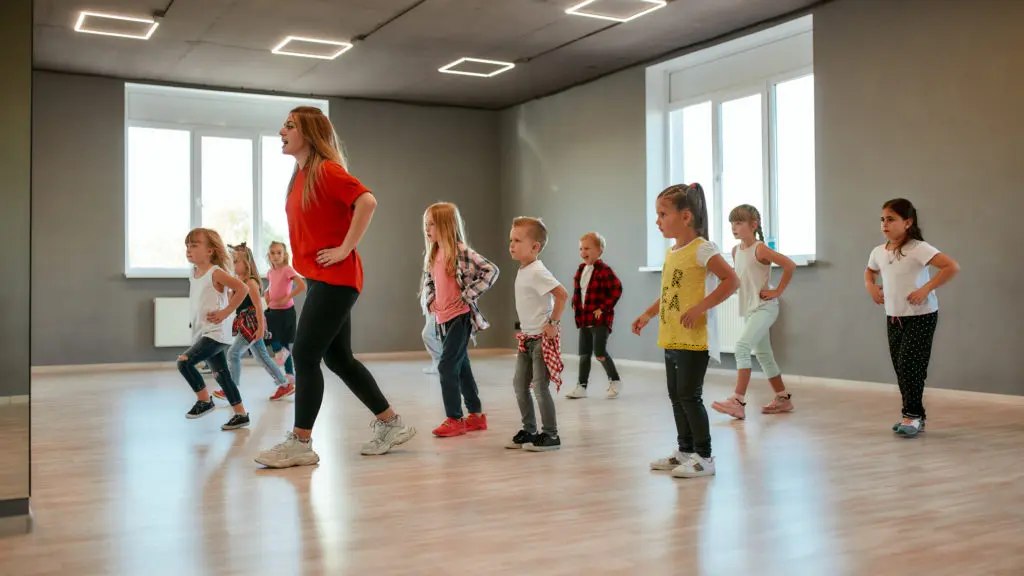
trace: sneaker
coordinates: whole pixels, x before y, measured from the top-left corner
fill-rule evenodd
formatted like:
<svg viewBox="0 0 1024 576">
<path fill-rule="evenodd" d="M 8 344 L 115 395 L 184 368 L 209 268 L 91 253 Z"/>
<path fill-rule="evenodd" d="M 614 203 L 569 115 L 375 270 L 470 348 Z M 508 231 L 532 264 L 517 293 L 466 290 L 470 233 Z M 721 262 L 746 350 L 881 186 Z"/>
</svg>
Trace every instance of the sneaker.
<svg viewBox="0 0 1024 576">
<path fill-rule="evenodd" d="M 714 475 L 715 469 L 714 458 L 710 457 L 706 459 L 696 454 L 692 454 L 688 460 L 672 471 L 672 476 L 679 478 L 691 478 Z"/>
<path fill-rule="evenodd" d="M 785 392 L 785 395 L 778 395 L 768 404 L 762 407 L 762 414 L 777 414 L 792 411 L 794 407 L 791 401 L 791 394 Z"/>
<path fill-rule="evenodd" d="M 607 399 L 613 399 L 618 397 L 622 387 L 621 381 L 610 381 L 608 386 L 606 395 Z"/>
<path fill-rule="evenodd" d="M 235 413 L 229 421 L 221 426 L 222 430 L 232 430 L 250 426 L 250 419 L 248 413 L 244 414 L 239 414 Z"/>
<path fill-rule="evenodd" d="M 283 367 L 287 360 L 290 355 L 286 349 L 283 348 L 277 352 L 274 357 L 274 360 L 277 365 Z"/>
<path fill-rule="evenodd" d="M 373 431 L 373 438 L 362 446 L 361 455 L 381 455 L 385 454 L 395 447 L 407 442 L 416 435 L 416 429 L 411 426 L 405 426 L 402 422 L 401 417 L 396 415 L 389 423 L 376 419 L 370 424 Z"/>
<path fill-rule="evenodd" d="M 487 430 L 487 419 L 485 413 L 476 414 L 470 413 L 465 419 L 466 432 L 483 431 Z"/>
<path fill-rule="evenodd" d="M 579 384 L 578 383 L 574 389 L 571 392 L 567 393 L 565 397 L 569 399 L 579 399 L 586 398 L 587 394 L 587 388 Z"/>
<path fill-rule="evenodd" d="M 892 431 L 897 432 L 902 424 L 903 424 L 904 420 L 897 421 L 892 427 Z M 923 418 L 920 422 L 920 428 L 919 432 L 923 432 L 925 428 L 926 422 Z"/>
<path fill-rule="evenodd" d="M 895 431 L 898 436 L 909 438 L 915 437 L 917 435 L 923 430 L 924 425 L 922 420 L 918 418 L 913 418 L 905 417 L 901 422 L 897 424 Z"/>
<path fill-rule="evenodd" d="M 424 367 L 422 371 L 426 374 L 430 375 L 434 375 L 438 374 L 438 370 L 437 370 L 436 366 L 430 365 L 432 366 Z"/>
<path fill-rule="evenodd" d="M 673 454 L 667 457 L 658 459 L 650 463 L 650 468 L 653 470 L 666 471 L 672 471 L 690 459 L 693 453 L 675 452 Z"/>
<path fill-rule="evenodd" d="M 712 408 L 718 412 L 728 415 L 741 420 L 745 419 L 745 404 L 741 403 L 735 396 L 732 396 L 724 401 L 716 401 L 712 403 Z"/>
<path fill-rule="evenodd" d="M 197 400 L 186 416 L 188 419 L 195 419 L 207 415 L 215 409 L 215 405 L 212 400 L 208 401 Z"/>
<path fill-rule="evenodd" d="M 223 390 L 219 389 L 210 394 L 214 397 L 224 400 L 226 400 L 226 396 Z"/>
<path fill-rule="evenodd" d="M 303 466 L 314 465 L 319 462 L 319 456 L 312 449 L 312 439 L 303 442 L 292 432 L 288 432 L 284 441 L 269 449 L 262 452 L 255 458 L 255 462 L 270 468 L 285 468 L 295 466 Z"/>
<path fill-rule="evenodd" d="M 463 435 L 467 433 L 466 419 L 462 419 L 446 418 L 443 423 L 432 431 L 433 435 L 437 437 L 453 437 Z"/>
<path fill-rule="evenodd" d="M 505 447 L 508 449 L 521 449 L 526 445 L 532 444 L 536 435 L 529 433 L 524 430 L 520 430 Z"/>
<path fill-rule="evenodd" d="M 270 398 L 271 401 L 275 401 L 280 400 L 295 393 L 295 387 L 293 382 L 289 382 L 288 384 L 278 387 L 275 392 Z"/>
<path fill-rule="evenodd" d="M 559 436 L 554 436 L 547 433 L 540 433 L 534 437 L 532 443 L 526 444 L 523 445 L 523 450 L 533 452 L 541 452 L 557 450 L 559 449 L 561 444 Z"/>
</svg>

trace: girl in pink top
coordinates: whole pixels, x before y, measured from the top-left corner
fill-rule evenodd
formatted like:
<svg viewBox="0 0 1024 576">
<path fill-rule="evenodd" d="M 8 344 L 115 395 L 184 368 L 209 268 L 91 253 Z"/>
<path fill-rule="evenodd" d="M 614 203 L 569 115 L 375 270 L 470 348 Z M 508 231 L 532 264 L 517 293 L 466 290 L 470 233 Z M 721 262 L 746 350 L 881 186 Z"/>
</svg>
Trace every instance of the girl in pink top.
<svg viewBox="0 0 1024 576">
<path fill-rule="evenodd" d="M 271 399 L 278 400 L 294 394 L 294 369 L 290 351 L 295 338 L 297 320 L 294 297 L 303 292 L 306 287 L 305 282 L 290 265 L 290 255 L 286 246 L 281 242 L 275 241 L 270 244 L 268 257 L 271 267 L 267 275 L 269 285 L 265 293 L 266 304 L 266 322 L 271 347 L 279 364 L 283 363 L 288 383 L 279 387 Z"/>
<path fill-rule="evenodd" d="M 468 345 L 479 330 L 485 329 L 488 325 L 477 305 L 478 298 L 491 287 L 500 273 L 495 265 L 468 247 L 465 238 L 464 225 L 456 205 L 448 203 L 439 203 L 429 206 L 424 215 L 425 251 L 422 292 L 427 310 L 434 315 L 442 346 L 438 367 L 446 416 L 445 421 L 432 432 L 437 437 L 450 437 L 463 435 L 470 431 L 486 430 L 487 424 L 468 356 Z M 464 398 L 468 417 L 463 418 L 462 404 Z"/>
</svg>

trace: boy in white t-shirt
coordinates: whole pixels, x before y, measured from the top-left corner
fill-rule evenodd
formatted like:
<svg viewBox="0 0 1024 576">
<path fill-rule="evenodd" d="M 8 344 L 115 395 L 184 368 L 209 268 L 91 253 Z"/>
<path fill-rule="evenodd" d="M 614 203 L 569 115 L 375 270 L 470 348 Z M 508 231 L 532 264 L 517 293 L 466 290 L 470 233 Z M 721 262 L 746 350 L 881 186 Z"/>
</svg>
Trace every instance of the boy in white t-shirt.
<svg viewBox="0 0 1024 576">
<path fill-rule="evenodd" d="M 934 290 L 946 283 L 960 271 L 957 262 L 923 240 L 916 210 L 910 201 L 900 198 L 884 203 L 881 217 L 881 228 L 888 241 L 872 250 L 865 273 L 866 289 L 876 303 L 885 306 L 890 354 L 903 400 L 903 420 L 891 428 L 900 436 L 913 437 L 923 430 L 925 423 L 925 411 L 923 405 L 923 393 L 938 316 L 938 303 Z M 929 273 L 929 265 L 937 268 L 939 272 L 933 279 Z M 875 282 L 880 274 L 882 281 L 881 287 Z"/>
<path fill-rule="evenodd" d="M 518 351 L 514 383 L 514 387 L 522 419 L 522 428 L 506 447 L 531 451 L 544 451 L 557 450 L 561 444 L 557 428 L 554 400 L 549 389 L 551 381 L 561 384 L 562 367 L 558 326 L 569 294 L 538 258 L 547 241 L 547 230 L 542 221 L 536 218 L 521 217 L 515 219 L 510 233 L 509 251 L 512 258 L 520 263 L 515 282 L 515 297 L 518 320 L 517 327 Z M 542 423 L 542 430 L 538 433 L 531 388 L 535 390 Z"/>
</svg>

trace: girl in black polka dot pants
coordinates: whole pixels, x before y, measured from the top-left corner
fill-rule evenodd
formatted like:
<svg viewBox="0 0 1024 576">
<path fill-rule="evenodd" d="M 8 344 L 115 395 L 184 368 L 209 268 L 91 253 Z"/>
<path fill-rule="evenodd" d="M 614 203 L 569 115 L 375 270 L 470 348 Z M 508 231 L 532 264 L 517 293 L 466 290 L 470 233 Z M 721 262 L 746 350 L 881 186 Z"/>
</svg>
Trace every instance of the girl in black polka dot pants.
<svg viewBox="0 0 1024 576">
<path fill-rule="evenodd" d="M 889 349 L 892 362 L 896 373 L 903 404 L 902 411 L 904 418 L 919 419 L 924 422 L 926 417 L 923 402 L 923 394 L 931 353 L 933 337 L 937 326 L 938 312 L 923 315 L 900 317 L 887 317 Z"/>
</svg>

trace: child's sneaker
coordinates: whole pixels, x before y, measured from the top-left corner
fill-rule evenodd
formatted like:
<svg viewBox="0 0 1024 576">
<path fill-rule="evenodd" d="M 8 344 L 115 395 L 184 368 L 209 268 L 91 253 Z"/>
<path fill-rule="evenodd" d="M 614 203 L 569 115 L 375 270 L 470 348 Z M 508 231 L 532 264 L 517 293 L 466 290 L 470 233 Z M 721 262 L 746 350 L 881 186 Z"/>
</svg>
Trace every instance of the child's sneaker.
<svg viewBox="0 0 1024 576">
<path fill-rule="evenodd" d="M 571 392 L 567 393 L 565 397 L 569 399 L 581 399 L 587 397 L 587 388 L 581 385 L 582 384 L 577 384 L 575 388 Z"/>
<path fill-rule="evenodd" d="M 278 387 L 275 392 L 270 398 L 271 401 L 275 401 L 280 400 L 295 393 L 295 386 L 293 382 L 289 382 L 288 384 Z"/>
<path fill-rule="evenodd" d="M 672 471 L 672 476 L 679 478 L 691 478 L 714 475 L 715 469 L 714 458 L 710 457 L 706 459 L 696 454 L 692 454 L 688 460 Z"/>
<path fill-rule="evenodd" d="M 762 407 L 762 414 L 777 414 L 792 411 L 794 407 L 791 401 L 791 394 L 785 392 L 785 395 L 776 395 L 774 399 L 768 404 Z"/>
<path fill-rule="evenodd" d="M 693 453 L 675 452 L 673 454 L 667 457 L 658 459 L 650 463 L 650 468 L 653 470 L 666 471 L 671 471 L 677 468 L 690 459 Z"/>
<path fill-rule="evenodd" d="M 728 415 L 741 420 L 745 419 L 745 404 L 740 402 L 740 400 L 734 396 L 732 396 L 724 401 L 716 401 L 712 403 L 712 408 L 718 412 Z"/>
<path fill-rule="evenodd" d="M 391 420 L 386 422 L 375 418 L 371 424 L 374 434 L 373 438 L 362 446 L 361 455 L 381 455 L 385 454 L 395 447 L 407 442 L 416 435 L 415 427 L 404 425 L 400 416 L 395 415 Z"/>
<path fill-rule="evenodd" d="M 526 445 L 531 444 L 536 436 L 536 434 L 530 434 L 524 430 L 520 430 L 505 447 L 508 449 L 522 449 Z"/>
<path fill-rule="evenodd" d="M 606 397 L 609 399 L 613 399 L 618 397 L 622 387 L 621 381 L 610 381 L 607 391 Z"/>
<path fill-rule="evenodd" d="M 210 395 L 223 400 L 226 400 L 226 396 L 222 389 L 219 389 L 215 391 Z"/>
<path fill-rule="evenodd" d="M 222 425 L 221 429 L 225 431 L 248 427 L 250 423 L 250 419 L 248 413 L 244 414 L 239 414 L 235 413 L 228 422 Z"/>
<path fill-rule="evenodd" d="M 918 418 L 909 418 L 905 417 L 902 421 L 895 426 L 894 430 L 898 436 L 909 438 L 914 437 L 924 430 L 924 422 Z"/>
<path fill-rule="evenodd" d="M 290 354 L 286 349 L 283 348 L 276 353 L 275 352 L 274 360 L 277 365 L 283 367 L 287 360 Z"/>
<path fill-rule="evenodd" d="M 256 463 L 272 468 L 285 468 L 295 466 L 303 466 L 314 465 L 319 462 L 319 456 L 311 448 L 311 439 L 303 442 L 292 432 L 288 432 L 284 441 L 273 447 L 260 453 L 255 459 Z"/>
<path fill-rule="evenodd" d="M 453 437 L 463 435 L 467 433 L 466 421 L 463 419 L 446 418 L 444 422 L 432 431 L 433 435 L 437 437 Z"/>
<path fill-rule="evenodd" d="M 903 422 L 903 420 L 901 420 L 897 422 L 892 426 L 892 431 L 897 432 L 899 428 Z M 920 430 L 922 432 L 924 431 L 926 423 L 926 421 L 922 419 L 921 421 Z"/>
<path fill-rule="evenodd" d="M 523 451 L 540 452 L 556 450 L 560 449 L 560 438 L 546 433 L 542 433 L 535 436 L 532 443 L 523 445 Z"/>
<path fill-rule="evenodd" d="M 487 430 L 487 419 L 485 413 L 476 414 L 470 413 L 465 419 L 466 432 L 483 431 Z"/>
<path fill-rule="evenodd" d="M 197 400 L 186 416 L 188 419 L 195 419 L 207 415 L 215 409 L 215 405 L 212 400 L 208 401 Z"/>
</svg>

